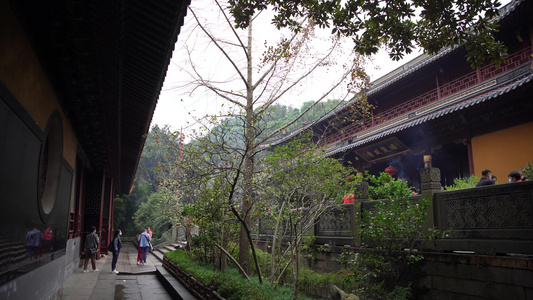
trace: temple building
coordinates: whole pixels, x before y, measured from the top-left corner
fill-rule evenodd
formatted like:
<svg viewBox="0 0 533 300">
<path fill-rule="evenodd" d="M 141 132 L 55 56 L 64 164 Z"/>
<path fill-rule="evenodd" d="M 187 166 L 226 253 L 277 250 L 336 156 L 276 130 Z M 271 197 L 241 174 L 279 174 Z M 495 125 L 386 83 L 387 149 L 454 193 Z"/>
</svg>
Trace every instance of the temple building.
<svg viewBox="0 0 533 300">
<path fill-rule="evenodd" d="M 105 255 L 113 230 L 113 200 L 115 195 L 129 193 L 151 120 L 167 70 L 190 0 L 134 1 L 18 1 L 0 0 L 0 194 L 2 206 L 0 213 L 0 242 L 2 246 L 0 257 L 0 299 L 54 299 L 60 294 L 64 279 L 78 268 L 85 236 L 94 224 L 100 237 L 99 255 Z"/>
<path fill-rule="evenodd" d="M 432 56 L 422 55 L 372 83 L 367 93 L 368 102 L 374 106 L 369 117 L 361 117 L 350 108 L 359 98 L 354 99 L 314 123 L 272 143 L 279 144 L 296 135 L 302 130 L 311 129 L 320 145 L 325 147 L 329 156 L 340 158 L 350 162 L 360 171 L 367 170 L 373 175 L 386 170 L 420 189 L 420 171 L 424 166 L 424 159 L 441 170 L 441 186 L 452 185 L 454 179 L 467 177 L 474 174 L 480 178 L 482 169 L 489 169 L 497 176 L 500 183 L 507 182 L 507 176 L 511 171 L 523 168 L 525 163 L 533 161 L 533 71 L 532 67 L 533 3 L 529 1 L 513 1 L 501 9 L 498 21 L 500 26 L 495 38 L 505 43 L 508 50 L 508 57 L 505 63 L 498 66 L 488 63 L 474 70 L 466 60 L 464 47 L 447 48 Z"/>
</svg>

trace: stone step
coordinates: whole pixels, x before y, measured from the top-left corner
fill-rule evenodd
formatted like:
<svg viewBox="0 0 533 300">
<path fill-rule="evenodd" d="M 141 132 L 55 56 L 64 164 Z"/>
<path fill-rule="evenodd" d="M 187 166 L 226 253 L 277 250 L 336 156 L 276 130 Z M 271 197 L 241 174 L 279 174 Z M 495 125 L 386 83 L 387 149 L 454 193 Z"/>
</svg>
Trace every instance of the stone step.
<svg viewBox="0 0 533 300">
<path fill-rule="evenodd" d="M 157 271 L 156 274 L 159 280 L 167 290 L 173 299 L 193 300 L 198 299 L 192 295 L 185 287 L 181 285 L 177 279 L 172 276 L 164 267 L 157 267 Z"/>
<path fill-rule="evenodd" d="M 164 253 L 164 252 L 157 250 L 158 251 L 153 251 L 151 254 L 158 260 L 161 262 L 163 261 Z"/>
</svg>

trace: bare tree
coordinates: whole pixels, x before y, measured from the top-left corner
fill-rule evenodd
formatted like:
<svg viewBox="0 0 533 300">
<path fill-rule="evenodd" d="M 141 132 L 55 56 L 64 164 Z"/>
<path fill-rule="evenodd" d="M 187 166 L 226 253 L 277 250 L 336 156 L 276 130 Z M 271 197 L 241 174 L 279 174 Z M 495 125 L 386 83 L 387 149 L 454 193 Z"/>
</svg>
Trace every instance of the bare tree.
<svg viewBox="0 0 533 300">
<path fill-rule="evenodd" d="M 239 157 L 232 156 L 232 176 L 225 175 L 232 189 L 226 194 L 228 206 L 240 222 L 239 263 L 247 273 L 250 269 L 250 250 L 254 251 L 250 230 L 252 213 L 256 199 L 254 188 L 254 177 L 256 173 L 256 160 L 263 144 L 297 121 L 318 103 L 331 97 L 333 92 L 341 90 L 343 99 L 350 97 L 367 83 L 363 65 L 364 60 L 349 47 L 343 47 L 343 40 L 341 35 L 320 37 L 311 18 L 301 19 L 301 30 L 295 33 L 290 31 L 288 36 L 281 36 L 278 42 L 274 44 L 265 43 L 260 47 L 253 38 L 257 36 L 255 28 L 261 29 L 263 33 L 269 24 L 256 19 L 251 20 L 245 30 L 235 29 L 233 19 L 227 12 L 227 4 L 215 0 L 218 18 L 207 18 L 203 16 L 204 11 L 189 8 L 197 29 L 188 37 L 186 50 L 189 60 L 187 67 L 182 69 L 188 76 L 187 82 L 177 87 L 186 90 L 195 95 L 209 96 L 210 104 L 222 98 L 227 104 L 223 110 L 198 121 L 207 129 L 212 128 L 206 120 L 218 122 L 225 117 L 238 117 L 242 121 L 239 142 L 232 146 Z M 310 82 L 313 78 L 321 83 L 330 82 L 327 86 L 318 91 L 314 90 L 313 97 L 302 100 L 313 100 L 315 104 L 310 106 L 297 117 L 281 128 L 265 134 L 265 124 L 263 120 L 273 104 L 304 96 L 306 90 L 310 90 L 315 85 Z M 225 67 L 214 70 L 212 65 L 205 67 L 194 56 L 200 48 L 216 49 L 220 55 L 221 60 L 215 63 Z M 207 38 L 207 43 L 201 45 L 193 40 L 194 34 L 201 34 Z M 222 24 L 210 24 L 215 20 L 221 20 Z M 255 259 L 258 272 L 259 268 Z"/>
</svg>

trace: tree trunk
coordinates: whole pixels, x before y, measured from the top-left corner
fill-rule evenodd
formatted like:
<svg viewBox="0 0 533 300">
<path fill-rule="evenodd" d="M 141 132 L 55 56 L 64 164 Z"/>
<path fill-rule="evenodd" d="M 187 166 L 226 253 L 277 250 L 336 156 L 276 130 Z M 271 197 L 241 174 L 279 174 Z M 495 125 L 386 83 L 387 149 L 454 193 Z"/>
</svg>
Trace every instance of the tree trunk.
<svg viewBox="0 0 533 300">
<path fill-rule="evenodd" d="M 252 47 L 252 27 L 251 22 L 248 28 L 248 36 L 247 53 L 248 51 L 247 62 L 248 66 L 247 71 L 247 103 L 245 109 L 246 124 L 245 141 L 246 146 L 245 151 L 243 181 L 243 196 L 241 210 L 241 214 L 247 225 L 241 224 L 239 244 L 239 262 L 245 271 L 248 273 L 250 272 L 250 243 L 245 226 L 250 228 L 251 220 L 251 214 L 253 191 L 252 193 L 253 183 L 253 176 L 254 164 L 253 160 L 254 144 L 254 126 L 253 121 L 254 117 L 253 102 L 252 61 L 251 59 Z"/>
<path fill-rule="evenodd" d="M 293 299 L 296 300 L 298 299 L 299 290 L 299 263 L 300 245 L 298 235 L 298 222 L 294 227 L 294 232 L 295 236 L 293 246 L 293 253 L 294 257 L 293 260 L 295 264 L 293 275 L 294 275 L 294 282 Z"/>
<path fill-rule="evenodd" d="M 217 261 L 216 263 L 217 269 L 223 272 L 226 270 L 227 266 L 227 257 L 223 251 L 219 249 L 216 258 L 217 256 Z M 229 248 L 228 247 L 229 241 L 228 243 L 229 237 L 229 226 L 224 222 L 222 225 L 221 232 L 220 230 L 221 239 L 220 237 L 221 242 L 221 246 L 225 249 Z M 223 216 L 223 219 L 226 220 L 226 216 Z"/>
<path fill-rule="evenodd" d="M 273 235 L 273 240 L 271 250 L 271 273 L 270 277 L 272 285 L 273 287 L 275 284 L 275 262 L 277 255 L 277 237 L 279 233 L 279 228 L 281 224 L 281 217 L 286 201 L 283 201 L 280 209 L 279 210 L 277 219 Z"/>
</svg>

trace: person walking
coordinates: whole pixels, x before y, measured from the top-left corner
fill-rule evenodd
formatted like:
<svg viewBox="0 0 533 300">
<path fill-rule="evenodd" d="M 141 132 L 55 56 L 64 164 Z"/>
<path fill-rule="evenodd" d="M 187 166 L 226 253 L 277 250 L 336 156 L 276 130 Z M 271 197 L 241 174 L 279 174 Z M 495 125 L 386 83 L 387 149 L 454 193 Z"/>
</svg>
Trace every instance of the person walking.
<svg viewBox="0 0 533 300">
<path fill-rule="evenodd" d="M 95 226 L 91 226 L 91 231 L 90 233 L 86 235 L 84 246 L 84 271 L 82 272 L 86 273 L 88 272 L 87 268 L 89 259 L 91 260 L 91 263 L 93 272 L 98 272 L 95 261 L 97 250 L 98 252 L 99 239 L 98 235 L 96 233 L 96 228 Z"/>
<path fill-rule="evenodd" d="M 119 273 L 116 269 L 116 267 L 120 251 L 122 245 L 120 237 L 122 233 L 120 229 L 117 229 L 114 234 L 113 243 L 113 248 L 112 267 L 112 273 L 116 274 L 120 274 Z"/>
<path fill-rule="evenodd" d="M 144 229 L 140 236 L 138 238 L 139 246 L 142 248 L 141 253 L 141 265 L 144 265 L 146 262 L 147 255 L 149 250 L 151 238 L 146 229 Z"/>
</svg>

